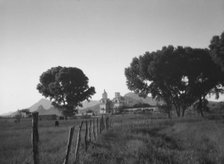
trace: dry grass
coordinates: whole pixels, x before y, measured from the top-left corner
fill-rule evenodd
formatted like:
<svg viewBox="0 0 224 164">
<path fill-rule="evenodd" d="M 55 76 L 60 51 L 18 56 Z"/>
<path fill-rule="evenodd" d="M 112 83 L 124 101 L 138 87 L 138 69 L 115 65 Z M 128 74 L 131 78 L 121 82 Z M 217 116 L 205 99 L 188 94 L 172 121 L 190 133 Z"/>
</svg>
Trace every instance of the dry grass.
<svg viewBox="0 0 224 164">
<path fill-rule="evenodd" d="M 86 153 L 84 150 L 84 141 L 81 142 L 80 159 L 80 163 L 89 164 L 108 164 L 118 163 L 137 164 L 137 163 L 146 164 L 220 164 L 224 163 L 224 125 L 223 120 L 210 120 L 198 118 L 172 119 L 173 120 L 166 119 L 166 116 L 159 114 L 128 114 L 113 116 L 113 128 L 99 136 L 97 140 L 92 143 L 90 148 Z M 0 164 L 30 164 L 32 163 L 31 130 L 31 120 L 23 120 L 21 123 L 17 124 L 10 120 L 0 120 Z M 60 127 L 54 127 L 54 121 L 40 121 L 39 124 L 40 146 L 40 156 L 41 164 L 61 164 L 65 156 L 65 152 L 69 127 L 74 124 L 78 125 L 80 121 L 78 120 L 69 120 L 65 121 L 60 121 Z M 75 140 L 78 128 L 77 126 L 74 138 L 71 153 L 70 163 L 72 163 L 74 155 Z M 84 127 L 82 131 L 82 136 L 84 136 Z"/>
<path fill-rule="evenodd" d="M 98 164 L 113 163 L 138 164 L 136 163 L 151 164 L 223 164 L 224 162 L 223 148 L 224 138 L 224 130 L 223 132 L 224 125 L 222 121 L 211 121 L 204 119 L 193 118 L 168 120 L 163 118 L 162 116 L 140 115 L 136 116 L 130 115 L 125 117 L 119 116 L 113 119 L 117 120 L 113 128 L 102 136 L 98 141 L 94 148 L 89 151 L 87 155 L 83 156 L 83 163 L 87 164 L 94 163 Z"/>
</svg>

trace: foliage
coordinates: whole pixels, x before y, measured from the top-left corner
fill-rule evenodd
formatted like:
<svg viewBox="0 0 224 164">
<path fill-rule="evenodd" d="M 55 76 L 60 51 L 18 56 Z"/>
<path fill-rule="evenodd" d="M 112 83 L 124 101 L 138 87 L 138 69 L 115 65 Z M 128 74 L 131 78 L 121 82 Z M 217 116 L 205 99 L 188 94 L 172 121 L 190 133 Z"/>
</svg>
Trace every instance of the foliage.
<svg viewBox="0 0 224 164">
<path fill-rule="evenodd" d="M 17 110 L 17 112 L 15 116 L 14 116 L 16 124 L 17 123 L 19 123 L 21 121 L 22 115 L 20 111 L 21 110 Z"/>
<path fill-rule="evenodd" d="M 40 82 L 37 86 L 37 90 L 44 96 L 52 101 L 52 104 L 56 107 L 63 109 L 63 113 L 65 116 L 69 116 L 73 115 L 76 111 L 76 107 L 82 105 L 81 102 L 87 99 L 88 100 L 95 92 L 95 88 L 93 87 L 89 87 L 88 84 L 88 79 L 81 69 L 74 67 L 63 67 L 59 66 L 57 67 L 53 67 L 42 73 L 40 77 Z"/>
<path fill-rule="evenodd" d="M 151 107 L 151 105 L 146 103 L 139 103 L 134 105 L 133 104 L 133 108 L 144 107 Z"/>
<path fill-rule="evenodd" d="M 209 46 L 211 53 L 212 56 L 214 60 L 222 69 L 224 72 L 224 32 L 219 36 L 217 36 L 217 35 L 213 37 L 211 41 Z"/>
<path fill-rule="evenodd" d="M 216 98 L 219 98 L 219 94 L 223 94 L 224 92 L 223 88 L 222 87 L 224 84 L 224 32 L 219 36 L 214 36 L 211 41 L 209 46 L 210 50 L 210 53 L 213 60 L 220 68 L 222 71 L 219 76 L 220 85 L 217 85 L 215 89 L 214 87 L 213 93 L 217 94 L 216 95 Z"/>
<path fill-rule="evenodd" d="M 184 116 L 185 110 L 197 100 L 205 99 L 205 96 L 214 88 L 219 84 L 219 79 L 220 71 L 216 64 L 213 62 L 207 49 L 195 49 L 188 47 L 180 47 L 174 48 L 173 46 L 163 47 L 162 49 L 155 52 L 147 52 L 143 55 L 138 58 L 135 57 L 129 67 L 125 69 L 125 73 L 127 80 L 127 84 L 128 88 L 141 96 L 145 96 L 151 92 L 153 98 L 162 99 L 166 104 L 166 111 L 170 118 L 170 112 L 173 106 L 175 107 L 177 115 L 180 116 L 180 112 L 182 108 L 182 116 Z"/>
<path fill-rule="evenodd" d="M 31 117 L 31 113 L 29 109 L 23 109 L 19 110 L 21 113 L 25 113 L 27 117 Z"/>
</svg>

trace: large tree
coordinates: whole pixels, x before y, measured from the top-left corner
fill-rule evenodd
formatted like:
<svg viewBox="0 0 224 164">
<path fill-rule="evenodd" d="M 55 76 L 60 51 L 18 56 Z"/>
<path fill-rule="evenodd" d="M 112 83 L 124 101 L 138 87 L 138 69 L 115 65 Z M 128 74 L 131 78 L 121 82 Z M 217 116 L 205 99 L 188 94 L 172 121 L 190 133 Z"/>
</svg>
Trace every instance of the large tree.
<svg viewBox="0 0 224 164">
<path fill-rule="evenodd" d="M 155 52 L 147 52 L 143 55 L 138 58 L 134 58 L 130 66 L 125 69 L 125 73 L 127 80 L 127 85 L 130 90 L 132 90 L 138 94 L 144 96 L 151 93 L 154 98 L 159 98 L 163 100 L 166 104 L 166 109 L 170 118 L 170 112 L 173 106 L 176 110 L 177 116 L 180 116 L 182 110 L 182 117 L 186 109 L 196 101 L 199 100 L 200 102 L 205 101 L 205 97 L 217 84 L 217 80 L 218 70 L 216 66 L 211 59 L 208 50 L 204 49 L 195 49 L 187 47 L 188 48 L 179 47 L 175 48 L 172 46 L 167 47 L 163 47 L 162 49 Z"/>
<path fill-rule="evenodd" d="M 59 66 L 57 67 L 53 67 L 42 73 L 40 77 L 40 82 L 37 86 L 37 90 L 44 96 L 52 101 L 52 105 L 56 106 L 58 108 L 62 109 L 63 114 L 66 116 L 70 116 L 74 115 L 77 110 L 77 106 L 81 106 L 81 102 L 87 99 L 88 100 L 94 93 L 95 95 L 95 88 L 93 87 L 89 87 L 88 84 L 88 78 L 83 72 L 81 69 L 74 67 L 63 67 Z"/>
<path fill-rule="evenodd" d="M 128 88 L 141 96 L 145 96 L 151 92 L 153 98 L 162 99 L 166 104 L 166 111 L 170 118 L 170 110 L 174 104 L 177 108 L 177 115 L 180 115 L 179 109 L 180 103 L 180 98 L 181 90 L 180 92 L 181 87 L 183 88 L 181 62 L 182 62 L 182 58 L 176 53 L 176 49 L 172 46 L 164 47 L 162 49 L 155 52 L 147 52 L 143 55 L 138 58 L 134 58 L 130 66 L 125 69 L 125 73 L 127 80 L 127 84 Z M 181 52 L 181 47 L 177 49 Z"/>
<path fill-rule="evenodd" d="M 214 61 L 220 68 L 222 72 L 219 76 L 219 80 L 220 82 L 218 86 L 214 89 L 215 94 L 216 92 L 216 97 L 218 98 L 220 93 L 224 93 L 223 87 L 224 85 L 224 32 L 219 36 L 217 35 L 212 38 L 209 46 L 210 50 L 210 52 L 211 56 Z"/>
<path fill-rule="evenodd" d="M 211 54 L 214 60 L 222 69 L 224 72 L 224 32 L 219 36 L 213 36 L 212 40 L 211 41 L 209 46 Z"/>
</svg>

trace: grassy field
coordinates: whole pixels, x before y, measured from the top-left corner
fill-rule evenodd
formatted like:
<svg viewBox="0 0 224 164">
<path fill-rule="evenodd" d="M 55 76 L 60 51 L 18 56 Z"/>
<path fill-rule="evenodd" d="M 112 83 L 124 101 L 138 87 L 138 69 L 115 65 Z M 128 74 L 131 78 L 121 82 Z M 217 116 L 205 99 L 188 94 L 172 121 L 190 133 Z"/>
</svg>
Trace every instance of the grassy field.
<svg viewBox="0 0 224 164">
<path fill-rule="evenodd" d="M 108 131 L 103 132 L 96 141 L 92 142 L 90 148 L 86 153 L 84 150 L 84 143 L 82 139 L 80 154 L 80 163 L 89 164 L 111 164 L 115 163 L 122 164 L 172 164 L 224 164 L 224 121 L 221 117 L 218 119 L 214 119 L 215 117 L 204 118 L 196 117 L 187 117 L 183 119 L 174 118 L 171 120 L 160 114 L 126 114 L 124 115 L 117 115 L 112 117 L 112 128 Z M 0 121 L 0 164 L 28 164 L 32 163 L 31 130 L 31 120 L 24 120 L 20 123 L 16 124 L 11 120 L 1 120 Z M 39 121 L 40 147 L 40 159 L 41 164 L 62 164 L 65 154 L 69 126 L 73 125 L 79 125 L 80 120 L 69 120 L 65 121 L 60 121 L 60 127 L 54 127 L 54 121 Z M 77 126 L 75 133 L 71 153 L 70 164 L 74 157 L 75 142 L 78 126 Z M 82 136 L 85 130 L 83 127 Z"/>
</svg>

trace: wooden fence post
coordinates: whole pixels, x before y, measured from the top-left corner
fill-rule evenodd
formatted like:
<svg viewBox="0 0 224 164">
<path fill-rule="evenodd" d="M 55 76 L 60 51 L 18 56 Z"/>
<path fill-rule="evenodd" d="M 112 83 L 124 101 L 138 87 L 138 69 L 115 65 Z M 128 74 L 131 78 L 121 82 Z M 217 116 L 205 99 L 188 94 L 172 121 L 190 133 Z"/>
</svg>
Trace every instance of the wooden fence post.
<svg viewBox="0 0 224 164">
<path fill-rule="evenodd" d="M 102 133 L 102 131 L 103 131 L 105 127 L 104 123 L 104 119 L 103 114 L 100 120 L 100 133 Z"/>
<path fill-rule="evenodd" d="M 95 125 L 95 122 L 93 118 L 92 122 L 93 121 L 92 129 L 94 140 L 96 140 Z"/>
<path fill-rule="evenodd" d="M 85 123 L 86 123 L 85 136 L 85 151 L 87 151 L 88 145 L 88 121 L 86 119 Z"/>
<path fill-rule="evenodd" d="M 109 119 L 108 115 L 105 119 L 106 129 L 107 131 L 109 128 Z"/>
<path fill-rule="evenodd" d="M 109 121 L 109 126 L 111 129 L 112 125 L 112 118 L 110 116 Z"/>
<path fill-rule="evenodd" d="M 74 164 L 75 164 L 79 162 L 79 153 L 78 155 L 79 151 L 80 144 L 81 138 L 81 131 L 83 123 L 83 120 L 80 125 L 79 130 L 77 135 L 77 139 L 75 151 L 75 155 L 74 159 L 75 157 Z"/>
<path fill-rule="evenodd" d="M 70 128 L 68 139 L 67 145 L 66 156 L 64 161 L 63 164 L 68 164 L 69 157 L 71 146 L 73 136 L 74 132 L 74 128 L 76 128 L 74 126 Z"/>
<path fill-rule="evenodd" d="M 34 112 L 33 114 L 32 112 L 32 118 L 33 116 L 32 123 L 33 130 L 32 132 L 32 136 L 33 156 L 34 164 L 39 164 L 39 149 L 38 144 L 39 140 L 38 125 L 38 112 Z"/>
<path fill-rule="evenodd" d="M 99 133 L 99 121 L 97 117 L 97 137 Z"/>
<path fill-rule="evenodd" d="M 91 125 L 92 127 L 91 123 L 92 124 L 90 119 L 89 124 L 89 144 L 91 141 Z"/>
</svg>

